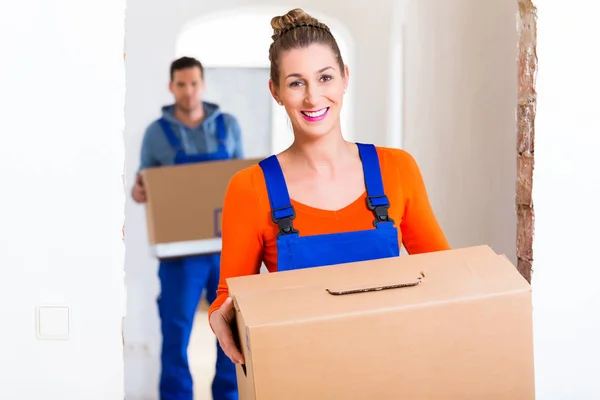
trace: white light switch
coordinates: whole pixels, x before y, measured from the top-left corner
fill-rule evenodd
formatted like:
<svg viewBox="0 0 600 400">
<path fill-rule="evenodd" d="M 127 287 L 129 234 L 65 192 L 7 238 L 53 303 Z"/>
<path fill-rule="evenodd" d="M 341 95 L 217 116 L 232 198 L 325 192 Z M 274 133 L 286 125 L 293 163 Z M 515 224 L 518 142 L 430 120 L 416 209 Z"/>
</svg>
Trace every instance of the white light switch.
<svg viewBox="0 0 600 400">
<path fill-rule="evenodd" d="M 37 322 L 37 335 L 38 339 L 43 339 L 64 340 L 69 339 L 70 315 L 68 306 L 41 306 L 37 308 L 36 316 Z"/>
</svg>

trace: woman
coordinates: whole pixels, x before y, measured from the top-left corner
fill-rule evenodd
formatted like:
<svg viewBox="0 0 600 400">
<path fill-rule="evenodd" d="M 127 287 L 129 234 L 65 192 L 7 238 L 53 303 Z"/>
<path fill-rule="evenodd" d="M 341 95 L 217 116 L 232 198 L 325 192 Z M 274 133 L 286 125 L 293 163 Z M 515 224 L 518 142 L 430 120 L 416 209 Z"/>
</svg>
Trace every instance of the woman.
<svg viewBox="0 0 600 400">
<path fill-rule="evenodd" d="M 411 254 L 450 249 L 432 211 L 420 172 L 413 158 L 405 151 L 347 142 L 343 139 L 340 126 L 340 114 L 349 77 L 348 67 L 344 65 L 338 46 L 328 27 L 297 8 L 283 16 L 273 18 L 271 22 L 274 32 L 270 49 L 271 73 L 269 88 L 276 101 L 285 108 L 293 126 L 294 142 L 288 149 L 238 173 L 231 180 L 224 200 L 221 272 L 218 294 L 209 311 L 210 324 L 224 351 L 235 363 L 244 363 L 243 356 L 233 341 L 230 323 L 234 314 L 225 279 L 232 277 L 259 273 L 262 261 L 270 272 L 281 271 L 398 256 L 401 242 Z"/>
</svg>

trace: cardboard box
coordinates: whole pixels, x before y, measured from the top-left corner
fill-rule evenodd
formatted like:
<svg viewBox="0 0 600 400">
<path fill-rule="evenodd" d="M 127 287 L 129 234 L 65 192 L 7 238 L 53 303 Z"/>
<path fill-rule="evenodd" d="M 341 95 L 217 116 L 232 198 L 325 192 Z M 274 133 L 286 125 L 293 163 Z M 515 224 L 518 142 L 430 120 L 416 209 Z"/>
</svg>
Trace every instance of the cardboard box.
<svg viewBox="0 0 600 400">
<path fill-rule="evenodd" d="M 486 245 L 469 248 L 294 271 L 239 277 L 228 280 L 235 307 L 238 338 L 247 364 L 237 367 L 240 400 L 331 400 L 335 399 L 372 400 L 431 400 L 526 400 L 534 399 L 534 376 L 531 287 L 504 255 L 498 255 Z"/>
<path fill-rule="evenodd" d="M 146 211 L 148 238 L 155 256 L 161 259 L 182 256 L 216 253 L 221 250 L 221 211 L 225 193 L 230 180 L 237 172 L 258 163 L 260 159 L 214 161 L 199 163 L 169 166 L 145 169 L 141 172 L 147 195 Z"/>
</svg>

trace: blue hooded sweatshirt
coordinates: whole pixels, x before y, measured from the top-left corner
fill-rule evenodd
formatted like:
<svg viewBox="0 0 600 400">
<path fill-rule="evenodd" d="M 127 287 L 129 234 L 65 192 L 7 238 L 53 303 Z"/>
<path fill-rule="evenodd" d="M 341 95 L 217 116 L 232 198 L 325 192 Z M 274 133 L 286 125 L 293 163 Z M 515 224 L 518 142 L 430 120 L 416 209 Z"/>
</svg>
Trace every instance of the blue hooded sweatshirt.
<svg viewBox="0 0 600 400">
<path fill-rule="evenodd" d="M 186 154 L 191 155 L 215 152 L 218 147 L 216 121 L 218 115 L 223 114 L 227 133 L 226 142 L 227 149 L 232 159 L 243 159 L 243 151 L 240 127 L 235 117 L 226 113 L 222 113 L 217 105 L 209 102 L 203 102 L 205 117 L 201 124 L 194 128 L 187 127 L 174 117 L 175 105 L 162 106 L 162 115 L 170 125 L 174 133 L 180 141 Z M 175 160 L 176 151 L 172 147 L 158 121 L 158 119 L 150 124 L 146 130 L 142 143 L 141 152 L 140 171 L 146 168 L 173 165 Z"/>
</svg>

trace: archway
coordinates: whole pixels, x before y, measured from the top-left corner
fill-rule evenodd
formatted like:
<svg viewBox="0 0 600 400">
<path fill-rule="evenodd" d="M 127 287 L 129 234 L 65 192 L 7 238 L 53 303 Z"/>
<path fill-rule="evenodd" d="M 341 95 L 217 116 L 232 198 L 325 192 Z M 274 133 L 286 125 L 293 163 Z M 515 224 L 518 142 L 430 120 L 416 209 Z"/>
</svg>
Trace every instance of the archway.
<svg viewBox="0 0 600 400">
<path fill-rule="evenodd" d="M 270 21 L 273 16 L 285 13 L 288 9 L 284 7 L 255 6 L 223 10 L 196 19 L 185 25 L 181 31 L 176 43 L 176 57 L 186 55 L 198 58 L 207 69 L 241 68 L 248 69 L 269 69 L 268 53 L 272 32 Z M 252 156 L 264 156 L 284 150 L 293 142 L 293 136 L 285 110 L 270 97 L 270 130 L 269 134 L 270 146 L 266 154 L 260 154 L 258 149 L 252 148 Z M 305 10 L 328 25 L 335 36 L 346 64 L 352 69 L 353 59 L 353 40 L 348 30 L 338 21 L 315 10 Z M 353 90 L 350 82 L 341 116 L 342 133 L 347 140 L 353 140 L 352 129 L 349 116 L 352 115 Z M 250 97 L 258 93 L 262 99 L 263 93 L 268 93 L 268 77 L 264 82 L 263 88 L 243 94 Z M 245 144 L 251 142 L 257 133 L 250 132 L 246 134 L 242 132 L 245 136 Z M 243 131 L 245 126 L 241 123 Z M 218 36 L 218 41 L 214 40 Z"/>
</svg>

